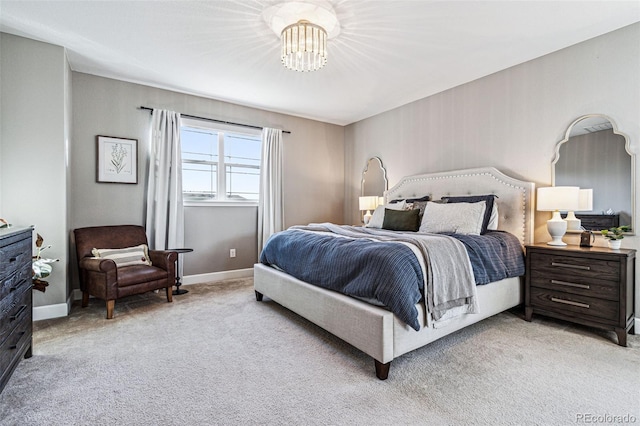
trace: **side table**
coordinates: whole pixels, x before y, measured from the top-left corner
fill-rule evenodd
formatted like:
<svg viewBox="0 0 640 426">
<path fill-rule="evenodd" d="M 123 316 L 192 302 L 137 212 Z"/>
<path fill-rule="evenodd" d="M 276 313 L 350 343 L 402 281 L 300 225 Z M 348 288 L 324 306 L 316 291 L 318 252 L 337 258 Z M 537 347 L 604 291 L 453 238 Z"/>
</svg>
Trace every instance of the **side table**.
<svg viewBox="0 0 640 426">
<path fill-rule="evenodd" d="M 171 293 L 174 295 L 179 295 L 183 294 L 188 293 L 188 290 L 180 289 L 181 284 L 180 269 L 180 254 L 192 252 L 195 251 L 191 248 L 174 248 L 172 249 L 167 249 L 167 251 L 172 251 L 178 253 L 177 263 L 176 268 L 176 289 Z"/>
</svg>

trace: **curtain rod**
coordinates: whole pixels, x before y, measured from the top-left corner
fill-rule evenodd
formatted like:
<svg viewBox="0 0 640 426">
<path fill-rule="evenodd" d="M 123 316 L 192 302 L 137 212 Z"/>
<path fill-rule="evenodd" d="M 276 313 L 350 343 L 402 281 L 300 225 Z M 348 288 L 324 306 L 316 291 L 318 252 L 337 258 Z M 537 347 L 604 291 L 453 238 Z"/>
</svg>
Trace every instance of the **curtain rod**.
<svg viewBox="0 0 640 426">
<path fill-rule="evenodd" d="M 208 121 L 225 124 L 239 126 L 248 128 L 259 129 L 262 131 L 263 127 L 227 121 L 220 120 L 204 117 L 197 116 L 186 114 L 181 114 L 182 117 L 200 120 Z M 153 108 L 142 106 L 138 107 L 142 110 L 148 110 L 152 112 Z M 290 131 L 282 130 L 282 133 L 290 134 Z"/>
</svg>

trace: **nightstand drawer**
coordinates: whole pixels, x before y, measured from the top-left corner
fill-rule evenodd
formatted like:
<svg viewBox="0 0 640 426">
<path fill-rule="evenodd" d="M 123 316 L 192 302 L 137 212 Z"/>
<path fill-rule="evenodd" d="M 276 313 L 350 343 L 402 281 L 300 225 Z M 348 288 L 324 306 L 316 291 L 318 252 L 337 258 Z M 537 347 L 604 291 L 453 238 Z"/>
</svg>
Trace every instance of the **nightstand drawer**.
<svg viewBox="0 0 640 426">
<path fill-rule="evenodd" d="M 610 281 L 618 283 L 620 278 L 620 263 L 614 260 L 604 260 L 591 258 L 577 257 L 573 257 L 562 254 L 557 255 L 537 253 L 530 253 L 531 269 L 535 269 L 537 274 L 541 274 L 547 277 L 552 277 L 562 280 L 572 281 L 578 278 L 592 278 Z"/>
<path fill-rule="evenodd" d="M 619 306 L 618 302 L 577 295 L 551 291 L 546 289 L 534 288 L 530 289 L 531 305 L 535 308 L 547 309 L 551 311 L 560 311 L 577 313 L 581 317 L 588 317 L 597 318 L 614 322 L 618 320 L 619 312 Z"/>
<path fill-rule="evenodd" d="M 562 292 L 590 297 L 601 298 L 613 301 L 618 303 L 620 296 L 620 291 L 619 284 L 615 282 L 602 280 L 576 277 L 564 277 L 554 276 L 550 274 L 540 274 L 530 278 L 530 283 L 531 287 L 543 288 L 549 290 Z"/>
</svg>

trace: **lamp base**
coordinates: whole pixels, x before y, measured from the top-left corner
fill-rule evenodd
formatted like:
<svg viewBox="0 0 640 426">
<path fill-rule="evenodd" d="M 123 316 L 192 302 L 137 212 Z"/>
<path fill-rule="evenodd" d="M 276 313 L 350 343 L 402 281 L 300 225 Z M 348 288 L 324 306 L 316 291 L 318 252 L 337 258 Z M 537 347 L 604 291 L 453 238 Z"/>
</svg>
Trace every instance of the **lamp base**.
<svg viewBox="0 0 640 426">
<path fill-rule="evenodd" d="M 562 237 L 559 237 L 559 239 L 555 239 L 555 238 L 551 241 L 547 242 L 547 245 L 556 246 L 564 246 L 568 245 L 566 243 L 562 241 Z"/>
<path fill-rule="evenodd" d="M 573 211 L 569 211 L 565 219 L 567 223 L 567 231 L 580 231 L 581 229 L 581 220 L 576 217 Z"/>
<path fill-rule="evenodd" d="M 559 211 L 555 211 L 551 219 L 547 221 L 547 228 L 548 232 L 553 240 L 547 243 L 548 245 L 557 246 L 566 246 L 567 244 L 562 241 L 562 237 L 565 235 L 567 228 L 567 222 L 561 218 Z"/>
</svg>

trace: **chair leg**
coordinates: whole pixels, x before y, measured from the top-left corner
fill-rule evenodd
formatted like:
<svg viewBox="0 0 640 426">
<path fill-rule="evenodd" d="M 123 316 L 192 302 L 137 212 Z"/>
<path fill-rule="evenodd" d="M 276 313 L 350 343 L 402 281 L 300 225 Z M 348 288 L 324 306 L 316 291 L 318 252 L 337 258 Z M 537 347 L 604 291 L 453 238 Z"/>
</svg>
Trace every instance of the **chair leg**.
<svg viewBox="0 0 640 426">
<path fill-rule="evenodd" d="M 83 292 L 82 295 L 82 302 L 81 306 L 84 308 L 88 306 L 89 300 L 89 293 L 87 292 Z"/>
<path fill-rule="evenodd" d="M 172 302 L 172 293 L 173 295 L 172 289 L 172 285 L 171 287 L 167 287 L 166 290 L 167 301 L 170 302 Z"/>
<path fill-rule="evenodd" d="M 115 300 L 108 300 L 106 301 L 107 315 L 106 319 L 112 319 L 113 317 L 115 302 Z"/>
</svg>

